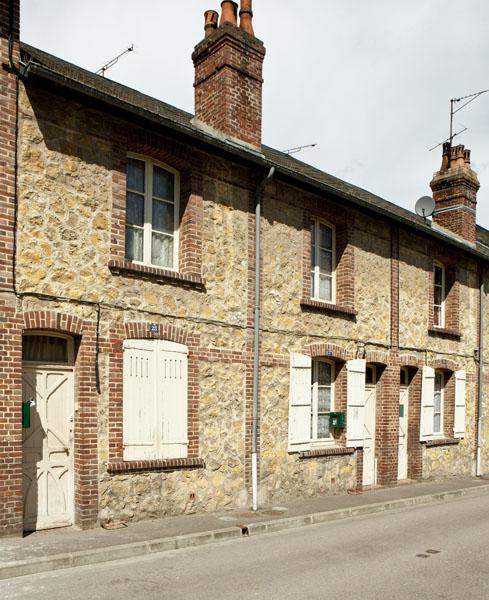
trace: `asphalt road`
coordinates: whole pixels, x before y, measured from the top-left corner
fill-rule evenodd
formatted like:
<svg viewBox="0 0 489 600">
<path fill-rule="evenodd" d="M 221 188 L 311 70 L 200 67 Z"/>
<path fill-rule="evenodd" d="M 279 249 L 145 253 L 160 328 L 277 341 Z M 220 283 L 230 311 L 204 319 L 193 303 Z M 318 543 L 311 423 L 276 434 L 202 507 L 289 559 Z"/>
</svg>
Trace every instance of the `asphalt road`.
<svg viewBox="0 0 489 600">
<path fill-rule="evenodd" d="M 487 600 L 489 596 L 489 496 L 481 495 L 450 502 L 357 518 L 191 549 L 174 551 L 140 559 L 132 559 L 20 578 L 0 582 L 0 599 L 5 600 L 159 600 L 262 599 L 267 600 L 360 599 Z"/>
</svg>

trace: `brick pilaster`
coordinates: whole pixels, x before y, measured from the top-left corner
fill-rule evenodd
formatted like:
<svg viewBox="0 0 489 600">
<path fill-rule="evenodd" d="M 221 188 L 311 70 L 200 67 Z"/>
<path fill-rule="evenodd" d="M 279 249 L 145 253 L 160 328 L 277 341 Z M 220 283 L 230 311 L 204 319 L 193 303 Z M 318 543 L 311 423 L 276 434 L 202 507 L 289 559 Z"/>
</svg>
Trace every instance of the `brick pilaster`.
<svg viewBox="0 0 489 600">
<path fill-rule="evenodd" d="M 20 535 L 22 531 L 22 516 L 23 512 L 22 491 L 21 366 L 21 353 L 22 325 L 16 313 L 16 300 L 14 294 L 14 232 L 16 193 L 16 168 L 17 80 L 9 65 L 9 35 L 13 36 L 12 56 L 14 63 L 18 65 L 19 53 L 19 1 L 13 2 L 13 15 L 10 14 L 10 3 L 6 1 L 0 2 L 0 535 Z"/>
<path fill-rule="evenodd" d="M 380 393 L 377 403 L 377 453 L 377 481 L 381 486 L 397 483 L 398 468 L 399 403 L 400 391 L 400 378 L 399 367 L 395 362 L 385 367 L 381 375 L 377 388 Z"/>
</svg>

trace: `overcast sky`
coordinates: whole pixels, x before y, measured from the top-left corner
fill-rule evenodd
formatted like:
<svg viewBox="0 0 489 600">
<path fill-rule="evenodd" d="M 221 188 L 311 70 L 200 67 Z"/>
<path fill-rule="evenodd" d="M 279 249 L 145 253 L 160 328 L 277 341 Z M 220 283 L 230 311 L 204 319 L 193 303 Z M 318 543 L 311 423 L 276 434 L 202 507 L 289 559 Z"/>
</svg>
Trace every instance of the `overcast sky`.
<svg viewBox="0 0 489 600">
<path fill-rule="evenodd" d="M 303 151 L 295 157 L 414 211 L 415 199 L 430 193 L 429 180 L 441 162 L 441 147 L 431 152 L 427 150 L 449 135 L 449 99 L 489 88 L 489 0 L 254 0 L 254 33 L 265 42 L 263 142 L 280 150 L 316 142 L 318 147 Z M 190 53 L 203 36 L 203 12 L 208 9 L 219 10 L 220 0 L 21 0 L 21 38 L 26 42 L 90 70 L 96 70 L 133 42 L 136 51 L 126 56 L 106 74 L 110 78 L 193 113 L 193 67 Z M 480 179 L 478 223 L 489 229 L 489 92 L 460 112 L 455 119 L 455 130 L 469 129 L 457 139 L 472 150 L 472 164 Z"/>
</svg>

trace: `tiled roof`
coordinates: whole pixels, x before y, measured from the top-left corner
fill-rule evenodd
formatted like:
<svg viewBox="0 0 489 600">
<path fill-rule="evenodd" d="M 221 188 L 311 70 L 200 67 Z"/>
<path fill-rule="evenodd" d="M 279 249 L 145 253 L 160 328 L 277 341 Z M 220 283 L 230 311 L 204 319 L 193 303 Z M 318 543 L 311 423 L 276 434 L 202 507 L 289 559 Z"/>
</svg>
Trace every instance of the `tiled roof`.
<svg viewBox="0 0 489 600">
<path fill-rule="evenodd" d="M 283 175 L 298 182 L 334 195 L 348 202 L 383 215 L 471 253 L 476 253 L 481 257 L 489 259 L 489 232 L 478 226 L 478 242 L 476 248 L 463 240 L 432 226 L 430 221 L 426 221 L 417 215 L 378 196 L 300 161 L 291 156 L 267 146 L 262 146 L 262 154 L 220 137 L 216 137 L 193 124 L 193 115 L 133 89 L 96 74 L 28 45 L 23 43 L 21 46 L 24 62 L 30 62 L 29 72 L 38 77 L 46 78 L 90 96 L 146 118 L 159 122 L 163 126 L 198 139 L 203 143 L 212 145 L 263 166 L 273 166 Z"/>
</svg>

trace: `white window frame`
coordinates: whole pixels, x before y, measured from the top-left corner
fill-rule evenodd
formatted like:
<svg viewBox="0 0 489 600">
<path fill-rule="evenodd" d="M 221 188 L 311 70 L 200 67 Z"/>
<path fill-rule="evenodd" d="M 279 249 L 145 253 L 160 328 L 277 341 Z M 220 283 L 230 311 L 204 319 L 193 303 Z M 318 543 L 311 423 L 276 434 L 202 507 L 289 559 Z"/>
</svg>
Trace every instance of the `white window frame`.
<svg viewBox="0 0 489 600">
<path fill-rule="evenodd" d="M 311 224 L 314 229 L 314 238 L 315 242 L 314 246 L 311 238 L 311 251 L 311 262 L 310 266 L 311 286 L 311 299 L 322 302 L 332 304 L 336 304 L 336 227 L 327 221 L 319 219 L 313 219 Z M 320 272 L 319 252 L 320 254 L 319 235 L 321 225 L 328 227 L 331 231 L 331 237 L 332 245 L 331 249 L 332 259 L 332 267 L 331 274 L 327 274 L 331 279 L 331 299 L 328 300 L 320 297 L 319 292 Z"/>
<path fill-rule="evenodd" d="M 446 290 L 446 274 L 444 265 L 434 260 L 433 267 L 433 323 L 434 327 L 438 327 L 443 328 L 445 324 L 445 312 Z M 436 304 L 435 301 L 436 296 L 435 291 L 436 287 L 441 289 L 441 304 Z M 437 268 L 441 270 L 441 286 L 436 284 L 435 271 Z M 435 308 L 440 307 L 440 316 L 439 323 L 436 323 L 436 313 Z"/>
<path fill-rule="evenodd" d="M 440 377 L 441 382 L 439 391 L 440 395 L 440 413 L 436 412 L 435 407 L 435 401 L 434 399 L 433 418 L 433 437 L 444 437 L 444 397 L 445 379 L 445 375 L 443 371 L 439 370 L 435 370 L 434 393 L 434 397 L 437 393 L 437 378 Z M 435 431 L 435 416 L 439 414 L 440 416 L 440 427 L 439 431 Z"/>
<path fill-rule="evenodd" d="M 179 172 L 164 163 L 154 160 L 142 155 L 132 153 L 127 153 L 128 158 L 140 161 L 145 164 L 145 182 L 144 205 L 143 246 L 143 261 L 132 260 L 133 263 L 145 265 L 167 270 L 178 272 L 179 246 L 180 201 L 180 177 Z M 152 247 L 152 217 L 153 185 L 153 167 L 156 166 L 170 173 L 174 176 L 174 201 L 173 256 L 173 263 L 171 267 L 167 267 L 155 264 L 151 262 Z M 141 195 L 141 192 L 128 189 L 126 179 L 126 198 L 129 191 Z"/>
<path fill-rule="evenodd" d="M 318 422 L 318 418 L 319 414 L 318 409 L 318 392 L 319 388 L 318 379 L 318 363 L 325 363 L 331 366 L 331 381 L 330 385 L 331 393 L 331 398 L 330 409 L 328 413 L 321 413 L 324 414 L 328 414 L 334 412 L 335 390 L 335 361 L 320 357 L 312 359 L 311 380 L 311 422 L 310 426 L 311 430 L 311 438 L 310 443 L 311 447 L 320 446 L 331 445 L 335 442 L 332 434 L 325 438 L 317 438 Z M 328 386 L 320 386 L 324 387 Z"/>
</svg>

